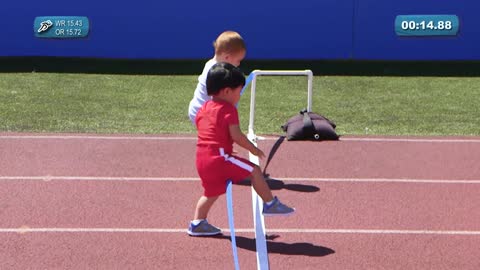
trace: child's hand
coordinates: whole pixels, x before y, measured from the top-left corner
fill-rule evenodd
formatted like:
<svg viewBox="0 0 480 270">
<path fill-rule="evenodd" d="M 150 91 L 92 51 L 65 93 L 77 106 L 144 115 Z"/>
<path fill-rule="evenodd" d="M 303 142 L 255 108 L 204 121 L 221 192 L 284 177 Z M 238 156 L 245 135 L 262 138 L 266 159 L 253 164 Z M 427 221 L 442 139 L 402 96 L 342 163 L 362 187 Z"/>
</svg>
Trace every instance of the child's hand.
<svg viewBox="0 0 480 270">
<path fill-rule="evenodd" d="M 265 154 L 258 148 L 257 147 L 253 153 L 252 151 L 252 154 L 262 159 L 265 158 Z"/>
</svg>

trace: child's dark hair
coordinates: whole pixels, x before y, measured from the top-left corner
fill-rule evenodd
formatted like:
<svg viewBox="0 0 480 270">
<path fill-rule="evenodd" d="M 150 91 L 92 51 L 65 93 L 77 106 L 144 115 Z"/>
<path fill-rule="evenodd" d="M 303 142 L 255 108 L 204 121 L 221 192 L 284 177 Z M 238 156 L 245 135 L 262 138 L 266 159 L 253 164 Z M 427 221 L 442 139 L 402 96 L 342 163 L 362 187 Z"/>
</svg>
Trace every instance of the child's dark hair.
<svg viewBox="0 0 480 270">
<path fill-rule="evenodd" d="M 224 62 L 220 62 L 212 66 L 207 75 L 206 84 L 207 92 L 210 96 L 218 94 L 220 90 L 228 87 L 231 88 L 235 88 L 245 85 L 245 79 L 244 75 L 240 69 L 231 64 Z"/>
</svg>

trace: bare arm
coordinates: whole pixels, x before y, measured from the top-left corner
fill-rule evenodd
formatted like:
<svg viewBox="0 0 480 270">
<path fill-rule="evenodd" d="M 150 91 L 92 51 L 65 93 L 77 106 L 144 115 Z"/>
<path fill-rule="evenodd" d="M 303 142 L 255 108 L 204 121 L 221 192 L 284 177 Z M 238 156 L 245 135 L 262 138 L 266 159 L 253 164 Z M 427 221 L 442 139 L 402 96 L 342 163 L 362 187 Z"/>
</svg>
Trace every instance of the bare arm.
<svg viewBox="0 0 480 270">
<path fill-rule="evenodd" d="M 240 125 L 229 125 L 229 132 L 234 142 L 254 155 L 258 156 L 260 158 L 264 158 L 265 156 L 263 152 L 252 143 L 248 140 L 248 138 L 244 135 L 239 126 Z"/>
</svg>

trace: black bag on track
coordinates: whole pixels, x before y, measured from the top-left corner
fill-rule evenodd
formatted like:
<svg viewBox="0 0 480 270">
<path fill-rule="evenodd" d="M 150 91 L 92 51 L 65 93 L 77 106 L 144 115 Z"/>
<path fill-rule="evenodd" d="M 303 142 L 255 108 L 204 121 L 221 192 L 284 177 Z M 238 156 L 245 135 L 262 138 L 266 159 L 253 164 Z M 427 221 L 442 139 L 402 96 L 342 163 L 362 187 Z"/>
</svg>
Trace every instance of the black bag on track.
<svg viewBox="0 0 480 270">
<path fill-rule="evenodd" d="M 327 140 L 338 140 L 339 136 L 335 132 L 336 124 L 325 117 L 321 115 L 312 112 L 308 112 L 305 108 L 299 114 L 292 117 L 281 127 L 286 133 L 287 140 L 312 140 L 316 141 Z"/>
</svg>

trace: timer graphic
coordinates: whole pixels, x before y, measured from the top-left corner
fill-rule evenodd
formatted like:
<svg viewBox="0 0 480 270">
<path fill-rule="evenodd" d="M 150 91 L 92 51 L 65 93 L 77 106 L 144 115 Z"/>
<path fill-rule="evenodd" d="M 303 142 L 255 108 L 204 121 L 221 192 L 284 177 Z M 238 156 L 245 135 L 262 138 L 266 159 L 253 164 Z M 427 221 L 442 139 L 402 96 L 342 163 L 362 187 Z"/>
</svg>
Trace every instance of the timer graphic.
<svg viewBox="0 0 480 270">
<path fill-rule="evenodd" d="M 459 18 L 455 15 L 398 15 L 395 19 L 395 31 L 398 36 L 456 36 L 459 30 Z"/>
</svg>

